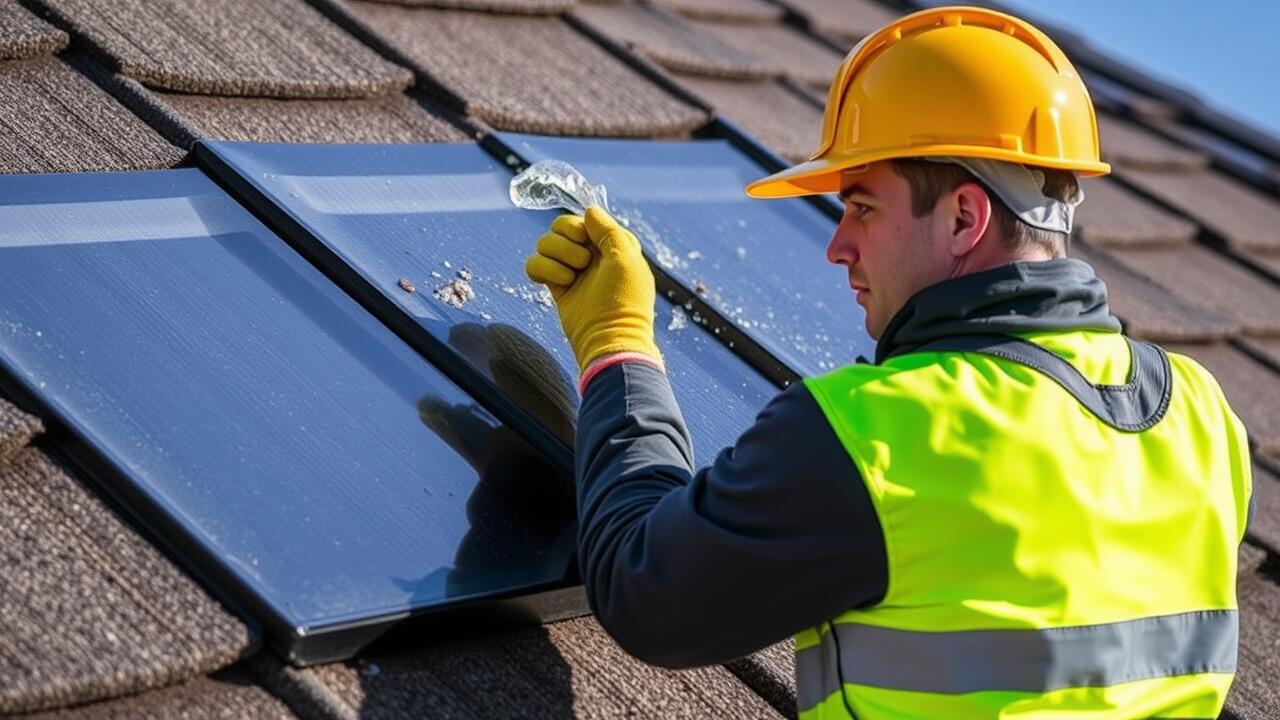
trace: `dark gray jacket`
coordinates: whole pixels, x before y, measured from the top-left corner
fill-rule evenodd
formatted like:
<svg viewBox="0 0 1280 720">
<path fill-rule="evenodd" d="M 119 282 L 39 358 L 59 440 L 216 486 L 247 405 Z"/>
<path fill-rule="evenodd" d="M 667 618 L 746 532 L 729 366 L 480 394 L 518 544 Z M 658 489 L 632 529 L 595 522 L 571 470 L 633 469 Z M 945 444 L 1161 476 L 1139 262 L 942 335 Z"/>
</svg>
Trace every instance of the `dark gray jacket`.
<svg viewBox="0 0 1280 720">
<path fill-rule="evenodd" d="M 874 604 L 882 598 L 888 584 L 884 540 L 869 495 L 851 459 L 808 390 L 798 383 L 777 396 L 732 448 L 725 449 L 711 466 L 694 471 L 689 435 L 665 375 L 645 364 L 624 363 L 605 370 L 588 385 L 581 405 L 577 442 L 580 565 L 591 605 L 603 624 L 629 652 L 648 662 L 673 668 L 724 662 L 766 646 L 854 607 Z M 877 348 L 876 362 L 945 336 L 1085 328 L 1119 332 L 1121 326 L 1108 310 L 1105 287 L 1083 261 L 1065 259 L 1038 263 L 1018 263 L 944 282 L 921 291 L 892 319 Z"/>
</svg>

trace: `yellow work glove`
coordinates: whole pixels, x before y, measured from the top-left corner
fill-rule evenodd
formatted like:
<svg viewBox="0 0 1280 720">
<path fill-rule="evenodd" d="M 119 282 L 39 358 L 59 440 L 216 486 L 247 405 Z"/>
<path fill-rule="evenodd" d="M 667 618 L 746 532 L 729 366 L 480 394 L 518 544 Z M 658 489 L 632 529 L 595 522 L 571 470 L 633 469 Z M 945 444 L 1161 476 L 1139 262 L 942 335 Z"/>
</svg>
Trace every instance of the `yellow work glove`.
<svg viewBox="0 0 1280 720">
<path fill-rule="evenodd" d="M 563 214 L 554 220 L 549 231 L 538 239 L 536 251 L 526 262 L 526 272 L 531 280 L 548 286 L 555 301 L 563 329 L 575 354 L 580 371 L 585 371 L 598 358 L 617 353 L 641 353 L 661 366 L 661 356 L 654 339 L 655 282 L 636 237 L 601 208 L 592 206 L 583 217 Z"/>
</svg>

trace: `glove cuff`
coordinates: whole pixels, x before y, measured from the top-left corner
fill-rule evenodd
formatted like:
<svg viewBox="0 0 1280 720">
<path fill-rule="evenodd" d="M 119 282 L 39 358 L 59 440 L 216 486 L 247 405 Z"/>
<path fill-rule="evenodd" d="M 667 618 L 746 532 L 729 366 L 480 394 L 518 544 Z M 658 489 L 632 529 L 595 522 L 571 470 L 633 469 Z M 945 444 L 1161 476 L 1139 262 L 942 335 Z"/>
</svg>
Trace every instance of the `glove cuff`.
<svg viewBox="0 0 1280 720">
<path fill-rule="evenodd" d="M 581 376 L 578 388 L 580 395 L 584 395 L 589 382 L 603 371 L 615 365 L 628 362 L 636 362 L 649 365 L 665 373 L 665 368 L 661 359 L 643 352 L 628 351 L 609 354 L 601 357 L 590 363 Z"/>
</svg>

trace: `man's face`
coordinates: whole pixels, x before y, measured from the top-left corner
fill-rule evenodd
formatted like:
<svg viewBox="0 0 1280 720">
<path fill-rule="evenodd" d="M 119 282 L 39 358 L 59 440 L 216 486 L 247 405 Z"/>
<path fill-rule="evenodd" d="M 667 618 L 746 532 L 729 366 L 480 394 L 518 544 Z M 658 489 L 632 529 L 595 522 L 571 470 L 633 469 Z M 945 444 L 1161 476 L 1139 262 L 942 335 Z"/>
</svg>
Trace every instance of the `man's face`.
<svg viewBox="0 0 1280 720">
<path fill-rule="evenodd" d="M 841 198 L 844 203 L 844 213 L 827 248 L 827 257 L 830 262 L 845 266 L 858 303 L 866 310 L 866 331 L 874 338 L 878 339 L 891 318 L 918 291 L 947 277 L 945 243 L 933 240 L 944 229 L 936 226 L 933 212 L 917 219 L 912 212 L 911 193 L 908 181 L 896 174 L 889 162 L 876 162 L 859 171 L 846 172 L 842 180 Z"/>
</svg>

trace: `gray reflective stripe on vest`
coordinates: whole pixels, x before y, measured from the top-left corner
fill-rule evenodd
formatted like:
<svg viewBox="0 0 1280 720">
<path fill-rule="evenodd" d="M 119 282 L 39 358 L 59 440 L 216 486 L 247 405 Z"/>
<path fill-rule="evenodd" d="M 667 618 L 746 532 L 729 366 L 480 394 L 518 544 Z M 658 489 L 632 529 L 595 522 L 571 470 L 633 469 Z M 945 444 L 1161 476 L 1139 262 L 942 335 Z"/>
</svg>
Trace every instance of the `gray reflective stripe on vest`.
<svg viewBox="0 0 1280 720">
<path fill-rule="evenodd" d="M 806 711 L 841 689 L 844 683 L 889 689 L 944 694 L 996 690 L 1040 693 L 1062 688 L 1108 686 L 1135 680 L 1200 673 L 1229 673 L 1235 671 L 1239 615 L 1234 610 L 1192 612 L 1116 623 L 1061 628 L 943 632 L 908 631 L 860 624 L 835 624 L 818 645 L 797 651 L 796 659 L 798 709 Z"/>
</svg>

